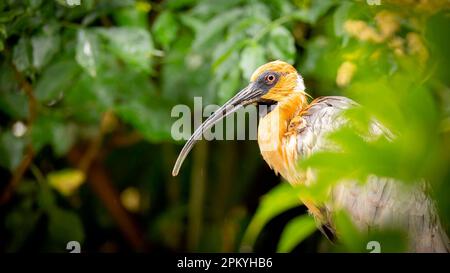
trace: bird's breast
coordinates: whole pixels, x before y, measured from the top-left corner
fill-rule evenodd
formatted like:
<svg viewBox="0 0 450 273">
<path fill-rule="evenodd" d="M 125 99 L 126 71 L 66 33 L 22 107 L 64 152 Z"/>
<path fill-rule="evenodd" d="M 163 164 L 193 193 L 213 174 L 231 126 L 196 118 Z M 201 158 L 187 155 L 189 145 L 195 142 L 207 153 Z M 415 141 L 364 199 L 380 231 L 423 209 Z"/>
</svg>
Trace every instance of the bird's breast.
<svg viewBox="0 0 450 273">
<path fill-rule="evenodd" d="M 298 161 L 297 142 L 297 135 L 290 130 L 290 124 L 296 119 L 301 123 L 301 119 L 296 118 L 301 106 L 300 102 L 293 100 L 288 103 L 280 104 L 272 111 L 260 120 L 260 123 L 258 129 L 258 142 L 261 154 L 265 161 L 277 174 L 279 174 L 291 184 L 297 184 L 304 180 L 302 178 L 303 174 L 297 170 L 296 166 Z"/>
</svg>

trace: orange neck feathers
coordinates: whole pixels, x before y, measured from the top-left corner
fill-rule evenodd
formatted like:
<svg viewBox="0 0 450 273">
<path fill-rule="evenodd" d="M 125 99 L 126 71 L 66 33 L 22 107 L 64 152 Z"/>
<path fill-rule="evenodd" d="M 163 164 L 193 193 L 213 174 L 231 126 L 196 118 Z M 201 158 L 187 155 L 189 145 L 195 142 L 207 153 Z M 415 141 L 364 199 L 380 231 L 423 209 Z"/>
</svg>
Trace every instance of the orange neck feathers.
<svg viewBox="0 0 450 273">
<path fill-rule="evenodd" d="M 286 165 L 288 161 L 295 165 L 296 160 L 290 158 L 294 153 L 286 149 L 290 147 L 285 145 L 285 137 L 288 132 L 290 122 L 299 112 L 307 106 L 307 100 L 305 95 L 301 92 L 293 92 L 282 99 L 275 108 L 274 110 L 261 119 L 258 129 L 258 142 L 262 156 L 268 164 L 276 173 L 280 173 L 284 178 L 289 180 L 291 166 Z"/>
</svg>

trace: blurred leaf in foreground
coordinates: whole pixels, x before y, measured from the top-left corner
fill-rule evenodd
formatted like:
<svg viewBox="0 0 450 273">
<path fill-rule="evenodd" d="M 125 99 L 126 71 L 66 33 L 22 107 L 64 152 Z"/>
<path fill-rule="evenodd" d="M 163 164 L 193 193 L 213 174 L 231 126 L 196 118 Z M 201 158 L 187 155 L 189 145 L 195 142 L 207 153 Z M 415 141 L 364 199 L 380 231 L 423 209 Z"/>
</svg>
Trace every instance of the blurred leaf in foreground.
<svg viewBox="0 0 450 273">
<path fill-rule="evenodd" d="M 316 223 L 312 216 L 308 215 L 303 215 L 293 219 L 288 223 L 284 229 L 282 234 L 278 245 L 277 252 L 289 252 L 293 250 L 296 246 L 298 244 L 313 233 L 316 229 Z"/>
<path fill-rule="evenodd" d="M 365 235 L 360 231 L 354 225 L 348 215 L 343 211 L 339 211 L 334 214 L 336 228 L 340 233 L 340 242 L 335 246 L 334 251 L 341 252 L 369 252 L 373 249 L 370 246 L 369 242 L 375 242 L 380 245 L 380 252 L 384 253 L 403 252 L 407 249 L 407 238 L 402 231 L 393 229 L 381 230 L 374 229 L 369 231 L 367 235 Z"/>
<path fill-rule="evenodd" d="M 291 185 L 287 183 L 280 183 L 268 193 L 262 197 L 259 207 L 247 228 L 242 241 L 241 246 L 241 251 L 248 251 L 252 249 L 258 235 L 265 225 L 275 216 L 282 212 L 295 207 L 299 205 L 299 198 L 292 189 Z"/>
</svg>

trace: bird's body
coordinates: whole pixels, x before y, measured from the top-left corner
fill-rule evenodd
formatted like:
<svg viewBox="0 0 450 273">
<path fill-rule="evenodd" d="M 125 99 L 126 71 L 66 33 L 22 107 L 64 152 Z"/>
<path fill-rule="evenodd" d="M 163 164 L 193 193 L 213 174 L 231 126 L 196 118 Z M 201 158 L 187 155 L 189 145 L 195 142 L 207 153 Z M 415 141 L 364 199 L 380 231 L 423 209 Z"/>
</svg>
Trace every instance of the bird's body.
<svg viewBox="0 0 450 273">
<path fill-rule="evenodd" d="M 182 162 L 195 142 L 194 138 L 212 126 L 215 122 L 237 110 L 240 106 L 261 101 L 274 103 L 274 109 L 260 119 L 258 130 L 258 142 L 262 156 L 269 166 L 291 184 L 309 186 L 317 182 L 315 172 L 311 169 L 301 170 L 298 166 L 302 161 L 318 151 L 330 151 L 337 148 L 327 138 L 328 134 L 350 123 L 342 114 L 344 110 L 358 105 L 346 97 L 323 97 L 308 103 L 302 78 L 292 66 L 282 61 L 275 61 L 259 67 L 252 76 L 250 85 L 240 92 L 209 118 L 193 135 L 183 149 L 175 165 L 173 175 L 177 174 Z M 450 252 L 448 237 L 441 225 L 435 206 L 422 187 L 426 182 L 408 185 L 390 178 L 379 177 L 372 175 L 367 178 L 366 183 L 357 183 L 357 181 L 341 181 L 330 190 L 328 201 L 324 203 L 316 203 L 311 200 L 302 200 L 316 220 L 319 226 L 323 225 L 334 233 L 333 213 L 343 208 L 349 215 L 354 225 L 364 232 L 375 229 L 400 228 L 407 231 L 409 242 L 409 252 Z M 377 122 L 373 121 L 370 130 L 370 137 L 390 137 L 388 132 Z"/>
<path fill-rule="evenodd" d="M 372 175 L 362 184 L 355 181 L 342 181 L 331 190 L 328 202 L 321 204 L 317 204 L 308 200 L 302 200 L 316 219 L 319 225 L 325 225 L 328 231 L 335 232 L 333 220 L 333 213 L 343 208 L 349 215 L 354 225 L 362 232 L 379 229 L 394 229 L 398 228 L 406 230 L 409 238 L 409 251 L 418 252 L 449 252 L 448 238 L 442 227 L 433 202 L 424 192 L 424 187 L 407 185 L 390 178 L 383 178 Z M 290 113 L 284 113 L 280 116 L 287 117 L 280 123 L 281 129 L 269 126 L 274 123 L 271 119 L 279 115 L 276 108 L 260 121 L 258 131 L 261 154 L 268 165 L 293 185 L 310 185 L 316 182 L 314 170 L 301 171 L 298 167 L 302 160 L 319 151 L 327 151 L 335 149 L 334 145 L 326 138 L 328 134 L 340 128 L 348 123 L 347 119 L 343 117 L 342 112 L 347 109 L 356 106 L 356 103 L 345 97 L 322 97 L 307 105 L 298 102 L 296 107 L 290 106 Z M 384 130 L 375 121 L 371 127 L 371 135 L 377 137 L 386 137 Z M 296 101 L 288 97 L 289 102 Z"/>
</svg>

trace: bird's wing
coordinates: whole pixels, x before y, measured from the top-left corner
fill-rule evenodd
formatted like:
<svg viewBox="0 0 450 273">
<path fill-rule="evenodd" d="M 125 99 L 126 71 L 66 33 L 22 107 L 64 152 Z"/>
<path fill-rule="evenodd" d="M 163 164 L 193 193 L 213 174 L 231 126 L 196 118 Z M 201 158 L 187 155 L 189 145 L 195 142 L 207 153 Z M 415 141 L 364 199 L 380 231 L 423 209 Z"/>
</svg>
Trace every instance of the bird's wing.
<svg viewBox="0 0 450 273">
<path fill-rule="evenodd" d="M 372 175 L 368 177 L 367 183 L 361 184 L 356 181 L 344 181 L 333 188 L 329 203 L 321 205 L 320 209 L 323 214 L 320 218 L 326 221 L 325 225 L 333 231 L 332 214 L 334 210 L 343 208 L 348 212 L 356 226 L 361 230 L 367 231 L 374 228 L 393 227 L 403 227 L 407 229 L 410 240 L 410 250 L 414 251 L 439 252 L 449 252 L 448 238 L 440 223 L 439 218 L 432 200 L 426 195 L 422 187 L 426 183 L 419 183 L 420 185 L 410 186 L 390 178 L 383 178 Z M 336 96 L 318 98 L 314 101 L 295 118 L 291 122 L 289 129 L 291 133 L 295 131 L 292 137 L 296 137 L 298 159 L 306 158 L 315 152 L 332 150 L 337 148 L 325 137 L 330 133 L 350 123 L 341 113 L 352 107 L 358 107 L 357 103 L 348 98 Z M 373 121 L 370 127 L 370 137 L 377 137 L 383 136 L 389 139 L 393 138 L 392 134 L 377 121 Z M 315 180 L 314 170 L 307 170 L 313 175 L 304 175 L 308 179 Z M 304 181 L 307 185 L 315 181 Z"/>
<path fill-rule="evenodd" d="M 297 151 L 302 157 L 306 157 L 317 151 L 335 149 L 329 141 L 327 141 L 326 135 L 342 127 L 348 121 L 342 115 L 343 111 L 353 107 L 357 107 L 359 105 L 350 99 L 345 97 L 335 96 L 328 96 L 326 97 L 322 97 L 315 100 L 297 116 L 300 120 L 299 126 L 297 125 L 295 117 L 291 122 L 290 126 L 290 131 L 294 131 L 297 138 Z"/>
</svg>

